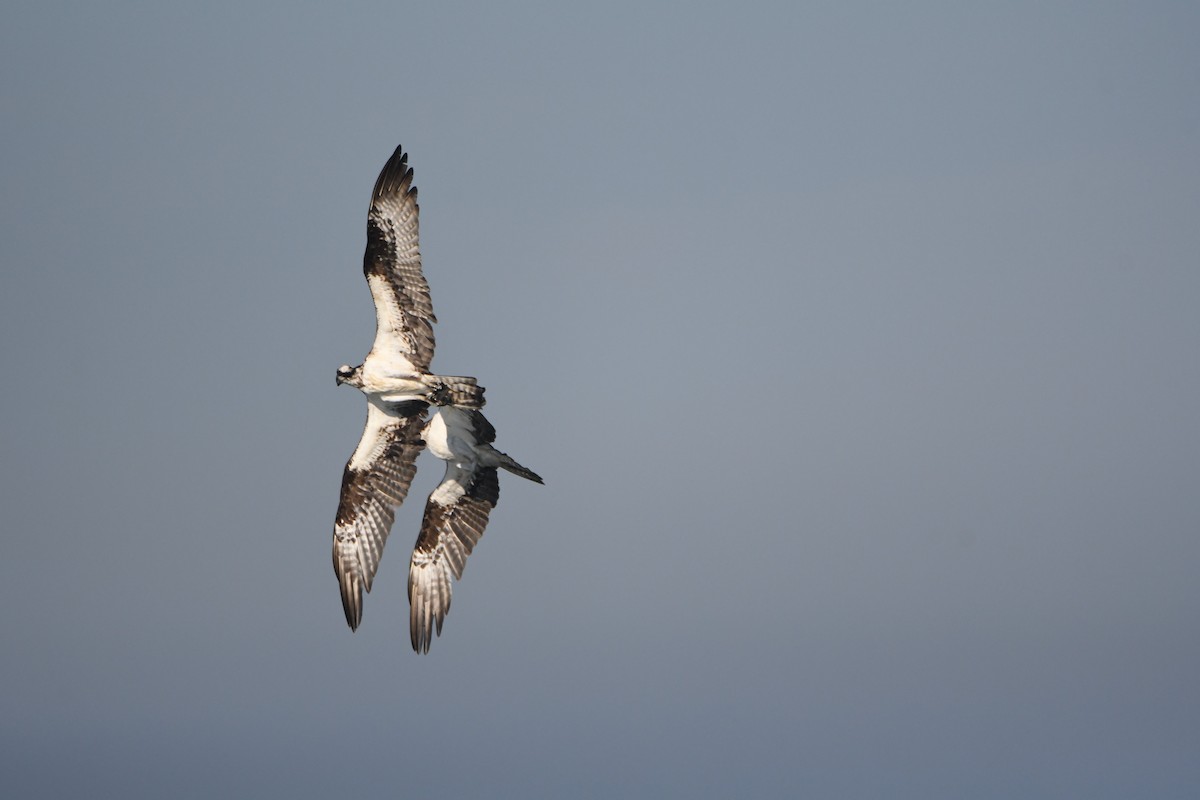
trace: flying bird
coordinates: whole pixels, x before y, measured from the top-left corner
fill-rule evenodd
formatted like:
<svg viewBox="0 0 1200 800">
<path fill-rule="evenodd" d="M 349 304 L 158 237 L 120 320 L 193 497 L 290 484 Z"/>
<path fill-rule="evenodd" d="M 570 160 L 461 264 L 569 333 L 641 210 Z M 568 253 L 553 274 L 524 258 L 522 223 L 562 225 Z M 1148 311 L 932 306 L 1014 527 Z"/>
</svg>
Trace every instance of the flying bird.
<svg viewBox="0 0 1200 800">
<path fill-rule="evenodd" d="M 481 536 L 499 495 L 497 467 L 542 484 L 542 478 L 492 446 L 496 431 L 479 410 L 484 404 L 484 390 L 473 377 L 436 375 L 429 371 L 434 349 L 434 317 L 428 284 L 422 272 L 419 249 L 417 192 L 403 147 L 398 147 L 381 171 L 374 187 L 368 218 L 364 271 L 375 305 L 377 328 L 372 348 L 360 366 L 337 368 L 336 383 L 353 385 L 366 395 L 368 405 L 365 429 L 344 470 L 333 536 L 333 561 L 347 622 L 353 630 L 361 623 L 363 594 L 370 591 L 397 508 L 403 503 L 416 471 L 416 458 L 427 443 L 431 453 L 446 462 L 444 478 L 428 497 L 420 533 L 409 563 L 410 639 L 416 651 L 427 653 L 435 630 L 439 636 L 451 599 L 450 575 L 460 579 L 466 559 Z M 428 423 L 425 418 L 431 406 L 436 409 Z"/>
</svg>

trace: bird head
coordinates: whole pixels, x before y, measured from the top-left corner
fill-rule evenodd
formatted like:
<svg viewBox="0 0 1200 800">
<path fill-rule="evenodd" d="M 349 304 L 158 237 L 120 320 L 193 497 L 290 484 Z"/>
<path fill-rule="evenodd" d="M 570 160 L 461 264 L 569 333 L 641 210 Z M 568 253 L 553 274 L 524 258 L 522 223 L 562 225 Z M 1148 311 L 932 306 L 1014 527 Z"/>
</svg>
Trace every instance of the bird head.
<svg viewBox="0 0 1200 800">
<path fill-rule="evenodd" d="M 339 386 L 346 382 L 358 388 L 362 388 L 361 370 L 361 366 L 353 368 L 347 365 L 340 365 L 337 370 L 336 381 Z"/>
</svg>

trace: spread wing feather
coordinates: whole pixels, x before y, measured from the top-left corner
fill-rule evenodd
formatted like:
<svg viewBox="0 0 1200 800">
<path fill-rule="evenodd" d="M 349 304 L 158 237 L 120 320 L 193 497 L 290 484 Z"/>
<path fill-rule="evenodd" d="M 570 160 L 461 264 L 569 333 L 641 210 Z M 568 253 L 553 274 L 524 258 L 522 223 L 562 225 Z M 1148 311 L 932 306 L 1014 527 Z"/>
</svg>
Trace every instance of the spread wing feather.
<svg viewBox="0 0 1200 800">
<path fill-rule="evenodd" d="M 428 372 L 434 351 L 433 324 L 436 320 L 432 306 L 429 287 L 422 271 L 419 247 L 419 210 L 416 187 L 412 185 L 413 174 L 402 146 L 397 148 L 380 172 L 373 191 L 367 226 L 367 244 L 364 256 L 364 272 L 371 290 L 376 310 L 377 328 L 372 353 L 400 355 L 408 360 L 416 372 Z"/>
<path fill-rule="evenodd" d="M 428 652 L 435 631 L 440 635 L 444 618 L 449 609 L 452 595 L 451 578 L 461 579 L 467 558 L 483 534 L 491 512 L 498 500 L 499 486 L 496 468 L 479 466 L 473 473 L 448 461 L 445 477 L 427 501 L 421 530 L 411 557 L 408 589 L 410 604 L 410 639 L 415 652 Z"/>
<path fill-rule="evenodd" d="M 369 592 L 398 506 L 404 501 L 416 471 L 415 459 L 425 445 L 421 433 L 428 404 L 422 401 L 391 403 L 369 399 L 367 422 L 359 445 L 345 467 L 333 536 L 333 566 L 339 582 L 346 621 L 355 630 L 361 621 L 363 591 Z"/>
</svg>

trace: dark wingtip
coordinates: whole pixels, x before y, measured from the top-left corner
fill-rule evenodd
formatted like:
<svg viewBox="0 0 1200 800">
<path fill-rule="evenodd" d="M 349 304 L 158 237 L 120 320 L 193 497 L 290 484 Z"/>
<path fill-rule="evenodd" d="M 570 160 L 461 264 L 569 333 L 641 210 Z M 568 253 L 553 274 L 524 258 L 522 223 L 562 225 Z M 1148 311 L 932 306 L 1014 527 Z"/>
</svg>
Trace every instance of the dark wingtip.
<svg viewBox="0 0 1200 800">
<path fill-rule="evenodd" d="M 403 145 L 398 145 L 394 152 L 382 168 L 377 179 L 372 196 L 374 200 L 406 189 L 415 197 L 416 189 L 411 186 L 413 171 L 407 164 L 408 155 L 404 150 Z"/>
<path fill-rule="evenodd" d="M 410 574 L 409 588 L 410 612 L 410 642 L 415 653 L 420 654 L 428 654 L 435 633 L 440 636 L 445 611 L 440 615 L 432 613 L 425 605 L 425 598 L 418 592 L 414 592 L 414 585 Z"/>
<path fill-rule="evenodd" d="M 414 619 L 410 621 L 410 642 L 415 653 L 420 654 L 428 654 L 432 638 L 432 632 L 422 625 Z"/>
<path fill-rule="evenodd" d="M 348 625 L 352 631 L 356 631 L 358 626 L 361 624 L 362 614 L 361 592 L 356 599 L 347 592 L 343 592 L 342 600 L 345 617 Z"/>
<path fill-rule="evenodd" d="M 353 632 L 361 623 L 362 613 L 362 588 L 358 581 L 351 575 L 346 574 L 342 568 L 338 558 L 338 554 L 335 547 L 334 556 L 334 567 L 339 583 L 340 594 L 346 621 Z"/>
</svg>

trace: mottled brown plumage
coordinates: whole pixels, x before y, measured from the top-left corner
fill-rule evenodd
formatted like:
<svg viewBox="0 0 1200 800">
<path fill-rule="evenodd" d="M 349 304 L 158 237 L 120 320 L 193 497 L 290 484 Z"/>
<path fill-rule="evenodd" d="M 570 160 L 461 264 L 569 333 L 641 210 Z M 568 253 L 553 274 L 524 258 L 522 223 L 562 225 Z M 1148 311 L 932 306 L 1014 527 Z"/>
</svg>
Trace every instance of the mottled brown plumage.
<svg viewBox="0 0 1200 800">
<path fill-rule="evenodd" d="M 498 501 L 499 485 L 496 467 L 475 471 L 464 494 L 451 505 L 441 505 L 431 497 L 426 506 L 422 527 L 411 557 L 408 592 L 410 604 L 410 637 L 413 648 L 418 652 L 428 652 L 434 631 L 440 636 L 444 617 L 449 610 L 452 594 L 449 576 L 461 579 L 467 558 L 481 538 L 492 510 Z M 422 591 L 417 576 L 424 571 L 437 574 L 431 581 L 433 592 Z"/>
<path fill-rule="evenodd" d="M 428 404 L 419 400 L 396 404 L 370 403 L 367 423 L 360 444 L 344 470 L 333 540 L 333 564 L 339 583 L 346 621 L 355 630 L 361 622 L 363 591 L 369 592 L 395 516 L 395 508 L 403 503 L 416 472 L 415 460 L 425 444 L 421 436 Z"/>
<path fill-rule="evenodd" d="M 367 241 L 363 268 L 375 301 L 377 321 L 377 336 L 373 351 L 399 351 L 418 371 L 429 372 L 435 345 L 433 325 L 436 321 L 427 280 L 423 274 L 419 246 L 419 210 L 416 187 L 412 185 L 413 174 L 402 147 L 398 147 L 380 172 L 373 190 L 367 225 Z M 383 278 L 381 283 L 371 281 L 372 276 Z"/>
<path fill-rule="evenodd" d="M 420 534 L 410 561 L 409 593 L 412 610 L 410 629 L 413 648 L 427 653 L 435 625 L 438 633 L 450 604 L 452 579 L 460 577 L 468 555 L 479 541 L 498 496 L 497 466 L 541 483 L 539 476 L 490 446 L 496 431 L 478 410 L 484 405 L 484 390 L 473 377 L 435 375 L 429 371 L 434 352 L 434 313 L 419 251 L 419 209 L 406 154 L 398 147 L 380 172 L 372 193 L 363 270 L 376 307 L 376 335 L 370 352 L 359 367 L 340 366 L 336 383 L 353 385 L 367 395 L 368 417 L 360 442 L 345 467 L 333 536 L 333 562 L 347 622 L 353 630 L 362 622 L 364 592 L 369 592 L 399 505 L 404 501 L 416 471 L 415 459 L 425 446 L 447 463 L 445 477 L 429 497 Z M 425 418 L 431 404 L 440 409 L 426 425 Z"/>
<path fill-rule="evenodd" d="M 417 652 L 427 652 L 434 635 L 439 635 L 452 598 L 452 579 L 460 579 L 467 559 L 482 536 L 499 496 L 497 467 L 542 484 L 542 478 L 494 447 L 495 430 L 480 411 L 447 407 L 439 409 L 425 429 L 424 435 L 430 452 L 447 462 L 442 482 L 431 494 L 426 504 L 421 530 L 410 560 L 408 593 L 410 602 L 410 634 L 412 645 Z"/>
</svg>

